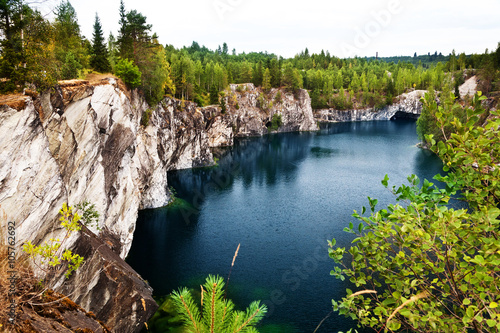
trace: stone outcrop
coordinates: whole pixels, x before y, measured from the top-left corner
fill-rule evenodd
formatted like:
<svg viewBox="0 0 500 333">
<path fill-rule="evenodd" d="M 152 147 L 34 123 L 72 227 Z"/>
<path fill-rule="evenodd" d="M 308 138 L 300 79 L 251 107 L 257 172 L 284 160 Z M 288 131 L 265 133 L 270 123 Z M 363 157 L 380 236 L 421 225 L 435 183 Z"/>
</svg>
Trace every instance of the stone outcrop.
<svg viewBox="0 0 500 333">
<path fill-rule="evenodd" d="M 112 80 L 92 87 L 86 84 L 69 88 L 58 88 L 51 94 L 44 94 L 34 101 L 27 100 L 27 107 L 19 111 L 4 106 L 0 114 L 1 127 L 0 136 L 0 205 L 10 219 L 18 223 L 17 236 L 20 241 L 33 240 L 38 241 L 58 233 L 58 211 L 64 201 L 73 205 L 87 199 L 95 204 L 101 215 L 99 227 L 105 227 L 118 236 L 121 244 L 120 255 L 124 258 L 131 245 L 138 209 L 161 207 L 170 201 L 166 180 L 166 172 L 171 169 L 190 168 L 212 163 L 212 155 L 209 149 L 203 116 L 192 107 L 180 110 L 178 101 L 165 100 L 152 111 L 148 127 L 140 126 L 142 115 L 148 108 L 144 101 L 136 95 L 129 96 Z"/>
<path fill-rule="evenodd" d="M 111 329 L 122 332 L 138 332 L 148 317 L 156 308 L 150 288 L 123 260 L 131 246 L 138 210 L 165 206 L 170 200 L 166 171 L 210 165 L 214 163 L 210 147 L 231 146 L 235 137 L 265 134 L 274 114 L 281 115 L 282 125 L 277 131 L 317 130 L 317 125 L 313 117 L 308 94 L 302 90 L 293 95 L 273 89 L 266 95 L 249 83 L 242 92 L 233 84 L 226 96 L 227 111 L 222 113 L 219 106 L 199 108 L 193 103 L 167 98 L 151 109 L 136 92 L 127 91 L 120 82 L 114 79 L 107 79 L 95 84 L 84 81 L 71 81 L 39 96 L 26 97 L 17 109 L 5 104 L 0 108 L 0 216 L 2 220 L 0 234 L 4 234 L 7 220 L 16 222 L 17 249 L 28 239 L 38 245 L 51 238 L 63 238 L 66 232 L 61 228 L 58 213 L 64 201 L 74 205 L 86 200 L 94 204 L 100 215 L 98 225 L 74 235 L 64 245 L 85 257 L 85 264 L 72 276 L 70 284 L 52 276 L 52 287 L 70 296 L 87 311 L 91 311 Z"/>
<path fill-rule="evenodd" d="M 399 96 L 397 102 L 393 104 L 380 109 L 371 108 L 354 110 L 345 110 L 325 109 L 315 111 L 315 117 L 317 121 L 324 122 L 340 122 L 363 121 L 389 120 L 399 118 L 419 119 L 417 118 L 421 115 L 422 105 L 419 98 L 423 97 L 426 91 L 422 90 L 418 90 Z"/>
<path fill-rule="evenodd" d="M 37 298 L 31 300 L 29 304 L 24 304 L 18 308 L 18 319 L 15 327 L 15 331 L 21 333 L 44 332 L 60 332 L 64 333 L 77 332 L 112 333 L 112 331 L 92 313 L 85 310 L 65 296 L 49 290 L 45 294 L 43 299 Z M 7 328 L 5 332 L 10 332 Z"/>
<path fill-rule="evenodd" d="M 166 171 L 175 168 L 187 168 L 214 163 L 208 146 L 203 117 L 192 108 L 181 110 L 177 101 L 166 100 L 152 110 L 148 127 L 140 126 L 142 114 L 149 108 L 138 95 L 121 89 L 115 80 L 111 79 L 97 85 L 75 84 L 68 87 L 60 87 L 33 100 L 27 98 L 25 107 L 17 110 L 4 105 L 0 111 L 0 216 L 16 223 L 16 245 L 19 250 L 23 242 L 29 240 L 39 244 L 51 238 L 63 238 L 66 232 L 60 226 L 58 212 L 64 202 L 74 205 L 85 200 L 94 203 L 100 215 L 98 226 L 108 234 L 113 241 L 105 241 L 102 235 L 89 243 L 85 235 L 74 235 L 64 244 L 76 252 L 80 251 L 83 244 L 92 245 L 92 250 L 84 251 L 85 265 L 79 269 L 83 272 L 93 272 L 99 267 L 105 271 L 90 275 L 64 287 L 57 283 L 50 286 L 80 301 L 87 311 L 92 310 L 109 327 L 116 327 L 119 318 L 124 332 L 138 332 L 156 307 L 150 289 L 141 286 L 146 284 L 122 261 L 130 248 L 139 209 L 157 207 L 167 204 L 170 198 L 167 186 Z M 103 250 L 111 248 L 118 255 L 108 260 Z M 107 294 L 109 303 L 101 304 L 96 299 L 105 299 Z M 92 302 L 85 302 L 85 297 L 95 297 Z M 6 228 L 6 221 L 2 221 L 1 227 Z M 98 283 L 91 282 L 98 276 Z M 93 231 L 99 233 L 95 226 Z"/>
<path fill-rule="evenodd" d="M 282 123 L 276 132 L 311 131 L 319 130 L 313 115 L 309 95 L 306 90 L 300 90 L 293 94 L 280 89 L 273 88 L 267 93 L 251 84 L 247 84 L 231 84 L 229 89 L 225 91 L 224 101 L 227 109 L 225 113 L 218 112 L 219 108 L 209 107 L 200 110 L 210 121 L 208 132 L 210 147 L 231 146 L 235 137 L 261 136 L 269 132 L 268 128 L 274 115 L 280 115 Z"/>
<path fill-rule="evenodd" d="M 460 97 L 463 99 L 467 96 L 472 97 L 477 92 L 478 80 L 477 76 L 475 75 L 465 81 L 459 88 Z"/>
<path fill-rule="evenodd" d="M 71 295 L 72 300 L 105 322 L 107 327 L 111 327 L 113 332 L 140 332 L 144 325 L 157 309 L 158 305 L 151 297 L 152 289 L 138 274 L 113 251 L 112 241 L 106 240 L 106 235 L 100 238 L 84 227 L 81 236 L 75 244 L 73 252 L 78 254 L 86 259 L 85 265 L 73 273 L 68 280 L 60 271 L 58 278 L 53 278 L 55 288 L 65 295 Z"/>
</svg>

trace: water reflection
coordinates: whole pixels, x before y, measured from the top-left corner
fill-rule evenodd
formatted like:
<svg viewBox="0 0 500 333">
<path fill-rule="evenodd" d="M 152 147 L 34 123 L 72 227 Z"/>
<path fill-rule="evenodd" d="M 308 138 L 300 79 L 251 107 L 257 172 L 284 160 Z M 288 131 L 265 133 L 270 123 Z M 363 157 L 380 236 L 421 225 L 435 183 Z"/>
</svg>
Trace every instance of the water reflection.
<svg viewBox="0 0 500 333">
<path fill-rule="evenodd" d="M 176 191 L 178 195 L 191 205 L 180 207 L 183 212 L 186 223 L 196 223 L 197 213 L 203 205 L 207 196 L 215 192 L 228 190 L 233 188 L 235 179 L 241 179 L 246 189 L 250 188 L 254 184 L 261 186 L 272 186 L 281 181 L 288 182 L 293 181 L 299 165 L 311 152 L 309 146 L 314 136 L 314 133 L 288 133 L 277 135 L 270 135 L 265 137 L 245 139 L 236 141 L 234 147 L 223 152 L 217 167 L 174 171 L 169 173 L 168 182 Z"/>
</svg>

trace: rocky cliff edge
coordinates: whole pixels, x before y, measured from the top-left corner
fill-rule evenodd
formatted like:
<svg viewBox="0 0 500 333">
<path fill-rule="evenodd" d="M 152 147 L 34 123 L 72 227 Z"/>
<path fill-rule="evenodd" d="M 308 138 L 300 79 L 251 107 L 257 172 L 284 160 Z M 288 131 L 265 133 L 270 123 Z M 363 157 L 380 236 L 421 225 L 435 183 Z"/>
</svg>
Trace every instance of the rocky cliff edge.
<svg viewBox="0 0 500 333">
<path fill-rule="evenodd" d="M 403 94 L 397 97 L 397 101 L 394 104 L 386 106 L 381 109 L 372 108 L 352 110 L 342 110 L 328 109 L 316 110 L 314 114 L 317 121 L 324 122 L 339 122 L 362 121 L 387 120 L 398 118 L 418 119 L 422 110 L 422 104 L 420 100 L 426 92 L 425 90 L 416 90 L 409 93 Z"/>
<path fill-rule="evenodd" d="M 316 130 L 317 126 L 313 118 L 309 96 L 305 90 L 294 95 L 283 93 L 273 106 L 263 102 L 260 91 L 249 84 L 239 93 L 234 85 L 226 96 L 227 111 L 222 113 L 219 106 L 199 108 L 193 103 L 167 98 L 153 108 L 149 107 L 136 92 L 127 91 L 118 80 L 111 78 L 92 84 L 85 81 L 72 81 L 64 83 L 50 91 L 32 98 L 27 97 L 17 106 L 2 105 L 0 109 L 0 212 L 2 217 L 1 234 L 6 235 L 7 220 L 16 223 L 16 247 L 19 253 L 23 242 L 29 240 L 37 244 L 52 238 L 63 238 L 65 232 L 60 226 L 58 212 L 64 202 L 74 205 L 85 200 L 92 202 L 100 214 L 98 225 L 71 238 L 66 244 L 85 257 L 86 262 L 74 276 L 75 283 L 69 284 L 61 279 L 53 279 L 53 287 L 68 294 L 110 327 L 118 327 L 118 319 L 124 332 L 139 332 L 143 324 L 156 309 L 149 287 L 123 260 L 130 248 L 139 209 L 154 208 L 166 205 L 170 199 L 167 181 L 167 170 L 205 166 L 214 164 L 210 147 L 233 145 L 234 137 L 265 134 L 273 115 L 278 112 L 282 118 L 281 131 Z M 279 91 L 273 90 L 266 100 L 276 97 Z"/>
</svg>

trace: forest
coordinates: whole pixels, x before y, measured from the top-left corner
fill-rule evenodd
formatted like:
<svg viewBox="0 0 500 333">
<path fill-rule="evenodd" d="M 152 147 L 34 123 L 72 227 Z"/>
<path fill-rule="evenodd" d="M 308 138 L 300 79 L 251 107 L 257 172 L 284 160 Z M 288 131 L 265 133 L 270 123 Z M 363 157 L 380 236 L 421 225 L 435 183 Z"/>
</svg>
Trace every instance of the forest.
<svg viewBox="0 0 500 333">
<path fill-rule="evenodd" d="M 342 59 L 325 51 L 310 53 L 307 47 L 290 59 L 266 52 L 239 53 L 224 42 L 214 51 L 195 41 L 182 48 L 161 44 L 146 16 L 136 10 L 127 8 L 123 0 L 116 9 L 119 14 L 119 30 L 105 37 L 98 12 L 94 19 L 92 39 L 88 39 L 82 35 L 76 12 L 69 0 L 63 0 L 54 10 L 54 19 L 48 20 L 34 5 L 22 0 L 0 0 L 0 93 L 33 95 L 54 87 L 61 80 L 86 79 L 93 74 L 116 75 L 131 89 L 137 89 L 152 107 L 166 96 L 196 103 L 201 106 L 220 104 L 225 111 L 224 93 L 229 84 L 253 83 L 264 94 L 277 87 L 292 93 L 304 88 L 310 93 L 312 109 L 330 108 L 345 110 L 357 108 L 382 108 L 395 102 L 398 95 L 418 89 L 428 90 L 417 126 L 419 136 L 426 146 L 443 160 L 446 176 L 437 175 L 435 179 L 444 183 L 445 189 L 437 188 L 427 181 L 422 184 L 413 176 L 409 177 L 410 186 L 388 188 L 388 176 L 381 183 L 403 203 L 377 210 L 377 199 L 369 198 L 369 216 L 357 213 L 353 215 L 359 222 L 357 229 L 351 222 L 346 231 L 357 236 L 349 249 L 336 246 L 336 239 L 329 242 L 329 255 L 336 262 L 331 274 L 342 280 L 349 279 L 360 291 L 346 290 L 347 297 L 332 302 L 334 310 L 378 331 L 386 330 L 475 332 L 500 331 L 499 283 L 500 245 L 498 230 L 500 225 L 500 147 L 498 143 L 500 114 L 492 108 L 500 97 L 500 42 L 497 49 L 478 54 L 430 52 L 426 55 Z M 232 325 L 253 324 L 262 318 L 265 309 L 252 302 L 246 319 L 236 311 Z M 200 295 L 220 295 L 211 300 L 222 300 L 223 284 L 219 278 L 209 277 Z M 478 94 L 461 100 L 458 87 L 475 74 L 478 82 Z M 175 295 L 187 319 L 191 310 L 181 302 L 187 290 L 182 289 Z M 448 203 L 458 197 L 468 205 L 467 209 L 448 208 Z M 214 310 L 212 316 L 202 318 L 213 327 Z M 207 300 L 205 315 L 211 307 Z M 233 310 L 230 302 L 223 304 Z M 193 326 L 200 324 L 191 318 Z"/>
<path fill-rule="evenodd" d="M 120 16 L 119 31 L 105 38 L 98 14 L 96 14 L 91 41 L 82 35 L 76 13 L 70 1 L 62 1 L 55 9 L 55 18 L 50 22 L 37 10 L 20 0 L 3 0 L 0 5 L 0 28 L 3 37 L 1 44 L 0 74 L 2 78 L 0 93 L 19 92 L 28 87 L 42 91 L 56 84 L 58 80 L 83 79 L 90 73 L 112 73 L 121 78 L 131 88 L 139 88 L 150 105 L 157 103 L 166 95 L 195 102 L 202 106 L 219 103 L 221 93 L 232 83 L 253 83 L 265 92 L 271 88 L 280 87 L 291 91 L 302 88 L 309 91 L 313 109 L 334 108 L 339 110 L 370 107 L 379 108 L 392 103 L 395 97 L 412 89 L 425 89 L 457 91 L 465 79 L 475 74 L 480 76 L 480 89 L 486 94 L 498 89 L 496 69 L 500 68 L 500 43 L 496 51 L 469 55 L 452 53 L 446 56 L 436 52 L 418 56 L 379 58 L 359 58 L 341 59 L 324 50 L 319 54 L 310 54 L 307 48 L 292 58 L 286 58 L 265 52 L 239 53 L 224 43 L 214 51 L 193 41 L 190 46 L 177 49 L 171 45 L 159 45 L 157 34 L 152 32 L 153 27 L 147 23 L 147 17 L 133 9 L 129 10 L 122 0 L 118 9 Z"/>
</svg>

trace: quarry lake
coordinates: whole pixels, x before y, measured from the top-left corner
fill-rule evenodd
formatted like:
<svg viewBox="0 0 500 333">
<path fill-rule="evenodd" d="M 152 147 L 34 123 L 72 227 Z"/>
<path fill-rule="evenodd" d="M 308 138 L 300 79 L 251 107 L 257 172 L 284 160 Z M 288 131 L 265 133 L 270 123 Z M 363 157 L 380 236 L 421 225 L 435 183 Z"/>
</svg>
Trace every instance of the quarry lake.
<svg viewBox="0 0 500 333">
<path fill-rule="evenodd" d="M 235 249 L 241 244 L 231 275 L 227 295 L 243 310 L 252 300 L 263 300 L 270 310 L 258 328 L 260 332 L 313 332 L 321 321 L 332 311 L 331 300 L 344 297 L 346 288 L 357 289 L 330 276 L 335 263 L 328 256 L 327 240 L 337 238 L 337 246 L 348 246 L 354 236 L 342 231 L 351 222 L 358 224 L 351 214 L 363 206 L 368 206 L 367 196 L 379 199 L 379 209 L 395 201 L 391 193 L 380 184 L 386 173 L 392 185 L 407 184 L 406 179 L 410 173 L 429 180 L 441 170 L 441 161 L 430 152 L 417 148 L 416 123 L 411 121 L 381 121 L 377 122 L 326 124 L 317 132 L 272 134 L 262 137 L 236 140 L 234 147 L 221 151 L 217 167 L 175 171 L 168 174 L 169 185 L 175 190 L 178 202 L 170 207 L 140 212 L 131 250 L 127 262 L 149 282 L 157 296 L 166 295 L 183 286 L 198 290 L 208 274 L 217 274 L 227 279 Z M 333 312 L 316 332 L 336 332 L 355 327 L 355 323 Z"/>
</svg>

